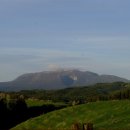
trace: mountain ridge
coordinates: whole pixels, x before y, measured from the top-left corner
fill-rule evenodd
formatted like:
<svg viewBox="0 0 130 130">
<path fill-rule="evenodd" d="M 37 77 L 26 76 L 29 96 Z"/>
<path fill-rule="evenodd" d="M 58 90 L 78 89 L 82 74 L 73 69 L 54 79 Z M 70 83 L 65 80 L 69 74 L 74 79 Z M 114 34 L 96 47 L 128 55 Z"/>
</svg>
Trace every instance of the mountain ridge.
<svg viewBox="0 0 130 130">
<path fill-rule="evenodd" d="M 0 82 L 0 91 L 17 91 L 24 90 L 39 89 L 43 89 L 47 90 L 52 89 L 61 89 L 69 87 L 76 86 L 93 85 L 97 83 L 109 83 L 121 81 L 122 82 L 130 82 L 127 79 L 112 75 L 100 75 L 96 73 L 89 71 L 82 71 L 74 69 L 72 70 L 67 70 L 49 71 L 45 71 L 41 72 L 31 73 L 24 74 L 18 77 L 12 81 L 6 82 Z"/>
</svg>

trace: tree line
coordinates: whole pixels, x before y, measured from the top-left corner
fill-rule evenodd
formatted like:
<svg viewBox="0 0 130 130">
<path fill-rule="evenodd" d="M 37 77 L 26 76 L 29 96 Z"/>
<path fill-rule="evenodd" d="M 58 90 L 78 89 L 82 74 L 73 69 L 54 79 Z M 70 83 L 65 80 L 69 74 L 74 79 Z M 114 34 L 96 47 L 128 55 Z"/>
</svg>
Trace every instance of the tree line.
<svg viewBox="0 0 130 130">
<path fill-rule="evenodd" d="M 9 98 L 9 95 L 8 95 L 1 93 L 0 102 L 0 129 L 4 130 L 8 130 L 6 129 L 10 128 L 17 123 L 22 121 L 26 119 L 25 116 L 26 116 L 27 106 L 23 97 L 21 96 L 20 96 L 17 98 L 13 99 Z"/>
<path fill-rule="evenodd" d="M 119 82 L 116 82 L 112 83 L 99 83 L 94 85 L 88 86 L 82 86 L 62 89 L 60 90 L 25 90 L 18 92 L 20 94 L 24 95 L 24 96 L 26 99 L 31 98 L 42 100 L 51 100 L 53 102 L 63 102 L 69 104 L 70 104 L 74 101 L 76 101 L 80 103 L 85 103 L 93 101 L 102 100 L 120 99 L 121 98 L 121 100 L 124 96 L 123 95 L 124 92 L 122 92 L 127 90 L 125 89 L 130 89 L 130 83 Z M 121 91 L 121 95 L 122 97 L 119 98 L 119 91 Z M 13 95 L 18 94 L 16 93 L 12 93 Z"/>
</svg>

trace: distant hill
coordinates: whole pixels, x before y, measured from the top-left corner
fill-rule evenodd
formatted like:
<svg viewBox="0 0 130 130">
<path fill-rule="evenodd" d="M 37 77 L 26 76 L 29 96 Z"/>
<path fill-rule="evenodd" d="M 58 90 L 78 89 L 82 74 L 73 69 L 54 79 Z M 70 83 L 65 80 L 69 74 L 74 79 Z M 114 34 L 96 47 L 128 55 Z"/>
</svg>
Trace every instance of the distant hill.
<svg viewBox="0 0 130 130">
<path fill-rule="evenodd" d="M 51 100 L 53 102 L 63 102 L 71 104 L 72 101 L 78 101 L 79 105 L 80 103 L 84 103 L 92 101 L 96 101 L 100 99 L 101 100 L 107 100 L 112 98 L 117 99 L 129 99 L 130 95 L 130 83 L 119 82 L 115 82 L 113 83 L 98 83 L 94 85 L 88 86 L 75 87 L 62 89 L 56 90 L 23 90 L 19 92 L 16 92 L 16 94 L 22 95 L 27 98 L 31 98 L 43 100 Z M 14 95 L 14 92 L 13 93 Z"/>
<path fill-rule="evenodd" d="M 119 77 L 112 75 L 99 75 L 96 73 L 91 72 L 87 71 L 71 70 L 59 70 L 57 71 L 49 71 L 33 73 L 24 74 L 20 76 L 14 80 L 9 82 L 1 82 L 0 85 L 0 91 L 15 91 L 24 90 L 41 89 L 49 90 L 52 89 L 61 89 L 74 86 L 78 86 L 93 85 L 97 83 L 104 83 L 121 82 L 128 82 L 130 81 L 124 78 Z"/>
</svg>

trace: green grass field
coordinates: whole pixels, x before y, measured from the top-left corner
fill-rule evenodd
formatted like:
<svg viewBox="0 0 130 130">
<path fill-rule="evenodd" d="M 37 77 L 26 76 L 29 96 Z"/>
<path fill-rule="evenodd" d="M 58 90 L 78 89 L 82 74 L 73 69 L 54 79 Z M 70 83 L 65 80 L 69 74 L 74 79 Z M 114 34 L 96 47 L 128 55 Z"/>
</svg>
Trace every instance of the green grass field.
<svg viewBox="0 0 130 130">
<path fill-rule="evenodd" d="M 126 130 L 126 129 L 130 130 L 130 102 L 129 100 L 125 100 L 123 101 L 104 101 L 92 103 L 70 107 L 56 111 L 51 112 L 44 115 L 38 116 L 40 117 L 33 118 L 21 124 L 20 124 L 14 128 L 10 129 L 13 130 L 45 130 L 49 128 L 50 128 L 53 130 L 59 128 L 70 128 L 73 123 L 78 122 L 82 123 L 91 122 L 94 124 L 94 128 L 96 129 L 100 129 L 105 130 L 103 129 L 112 130 Z"/>
<path fill-rule="evenodd" d="M 65 106 L 67 104 L 60 102 L 55 103 L 51 101 L 47 101 L 35 99 L 28 99 L 27 98 L 26 103 L 28 107 L 40 106 L 50 104 L 52 104 L 56 106 L 60 106 L 64 105 Z"/>
<path fill-rule="evenodd" d="M 30 107 L 36 106 L 40 106 L 48 104 L 55 104 L 51 101 L 47 101 L 36 99 L 27 99 L 26 102 L 27 106 Z"/>
</svg>

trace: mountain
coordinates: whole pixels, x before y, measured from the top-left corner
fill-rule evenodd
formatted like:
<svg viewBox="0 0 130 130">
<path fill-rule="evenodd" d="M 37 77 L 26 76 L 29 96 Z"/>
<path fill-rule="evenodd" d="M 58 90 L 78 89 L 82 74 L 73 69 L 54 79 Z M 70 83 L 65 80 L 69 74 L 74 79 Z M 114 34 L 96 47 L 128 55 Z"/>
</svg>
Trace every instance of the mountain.
<svg viewBox="0 0 130 130">
<path fill-rule="evenodd" d="M 98 83 L 109 83 L 121 81 L 122 82 L 129 82 L 129 80 L 119 77 L 111 75 L 99 75 L 95 73 L 88 71 L 70 70 L 60 70 L 56 71 L 47 71 L 43 72 L 33 73 L 24 74 L 20 76 L 14 80 L 9 82 L 1 82 L 0 85 L 0 91 L 16 91 L 23 90 L 40 89 L 48 89 L 46 90 L 53 89 L 60 89 L 68 87 L 76 86 L 80 86 L 91 85 Z"/>
</svg>

